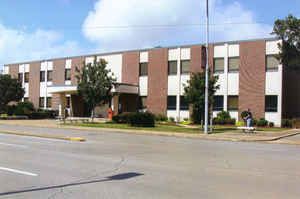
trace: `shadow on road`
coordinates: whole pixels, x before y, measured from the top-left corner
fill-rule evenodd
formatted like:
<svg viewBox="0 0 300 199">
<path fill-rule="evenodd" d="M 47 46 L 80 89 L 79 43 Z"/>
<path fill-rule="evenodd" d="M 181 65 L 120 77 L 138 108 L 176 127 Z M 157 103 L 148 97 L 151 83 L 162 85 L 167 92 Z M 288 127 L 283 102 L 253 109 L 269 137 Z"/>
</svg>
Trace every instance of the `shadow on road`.
<svg viewBox="0 0 300 199">
<path fill-rule="evenodd" d="M 30 189 L 13 191 L 8 192 L 0 193 L 0 196 L 16 194 L 21 193 L 31 192 L 38 191 L 48 190 L 52 189 L 63 188 L 80 185 L 96 183 L 109 181 L 120 180 L 125 180 L 143 175 L 145 174 L 130 172 L 128 173 L 124 173 L 116 175 L 106 177 L 103 179 L 99 180 L 85 181 L 81 182 L 58 185 L 43 187 Z"/>
</svg>

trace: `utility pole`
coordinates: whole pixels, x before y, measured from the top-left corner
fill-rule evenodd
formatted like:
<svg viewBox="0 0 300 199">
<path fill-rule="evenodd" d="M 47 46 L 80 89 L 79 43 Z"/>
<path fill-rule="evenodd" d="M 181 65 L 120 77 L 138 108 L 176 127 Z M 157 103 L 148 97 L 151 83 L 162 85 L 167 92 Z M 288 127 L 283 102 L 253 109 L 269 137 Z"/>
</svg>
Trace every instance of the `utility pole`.
<svg viewBox="0 0 300 199">
<path fill-rule="evenodd" d="M 206 0 L 206 58 L 205 81 L 205 118 L 204 133 L 207 134 L 208 134 L 208 78 L 209 62 L 208 64 L 209 58 L 209 49 L 208 51 L 209 45 L 209 9 L 208 0 Z"/>
</svg>

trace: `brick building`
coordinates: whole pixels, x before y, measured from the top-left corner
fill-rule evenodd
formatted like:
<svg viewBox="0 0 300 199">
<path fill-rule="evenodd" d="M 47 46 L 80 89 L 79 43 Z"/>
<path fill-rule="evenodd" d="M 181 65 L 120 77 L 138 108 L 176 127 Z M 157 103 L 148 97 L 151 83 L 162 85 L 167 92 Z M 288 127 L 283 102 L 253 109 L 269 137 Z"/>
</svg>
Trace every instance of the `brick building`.
<svg viewBox="0 0 300 199">
<path fill-rule="evenodd" d="M 14 64 L 8 64 L 4 66 L 4 73 L 20 79 L 26 92 L 23 100 L 29 100 L 38 108 L 47 108 L 61 111 L 66 106 L 72 116 L 85 116 L 85 105 L 82 99 L 76 95 L 76 67 L 82 67 L 84 63 L 93 63 L 94 59 L 105 59 L 116 78 L 119 86 L 112 90 L 115 95 L 110 106 L 116 111 L 135 111 L 139 109 L 146 109 L 154 113 L 159 113 L 182 120 L 189 117 L 189 107 L 183 98 L 184 92 L 184 86 L 190 78 L 191 72 L 201 72 L 205 64 L 205 49 L 203 45 L 173 47 L 148 49 L 73 57 Z M 261 39 L 259 40 L 223 42 L 210 44 L 209 60 L 213 73 L 219 76 L 218 83 L 220 87 L 215 96 L 214 115 L 221 110 L 229 111 L 232 117 L 239 119 L 240 113 L 248 108 L 252 110 L 254 117 L 258 119 L 263 117 L 279 126 L 282 118 L 299 116 L 300 110 L 299 103 L 300 97 L 297 91 L 300 87 L 297 72 L 287 70 L 273 56 L 279 53 L 278 40 L 272 39 Z M 109 106 L 105 106 L 98 109 L 99 114 L 106 117 Z"/>
</svg>

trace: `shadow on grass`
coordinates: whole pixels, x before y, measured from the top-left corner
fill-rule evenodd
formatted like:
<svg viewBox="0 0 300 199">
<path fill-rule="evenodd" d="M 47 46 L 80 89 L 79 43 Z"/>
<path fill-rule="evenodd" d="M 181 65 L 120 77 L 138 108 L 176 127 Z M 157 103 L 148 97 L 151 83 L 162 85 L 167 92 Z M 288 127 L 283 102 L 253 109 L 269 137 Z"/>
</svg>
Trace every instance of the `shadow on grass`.
<svg viewBox="0 0 300 199">
<path fill-rule="evenodd" d="M 30 189 L 21 190 L 6 192 L 0 193 L 0 196 L 11 195 L 15 194 L 31 192 L 47 190 L 55 189 L 59 188 L 63 188 L 81 185 L 97 183 L 102 182 L 120 180 L 125 180 L 136 177 L 144 175 L 144 174 L 132 172 L 128 172 L 130 173 L 124 173 L 116 175 L 105 177 L 107 178 L 96 180 L 79 182 L 75 183 L 64 184 L 60 185 L 49 186 L 36 188 Z"/>
</svg>

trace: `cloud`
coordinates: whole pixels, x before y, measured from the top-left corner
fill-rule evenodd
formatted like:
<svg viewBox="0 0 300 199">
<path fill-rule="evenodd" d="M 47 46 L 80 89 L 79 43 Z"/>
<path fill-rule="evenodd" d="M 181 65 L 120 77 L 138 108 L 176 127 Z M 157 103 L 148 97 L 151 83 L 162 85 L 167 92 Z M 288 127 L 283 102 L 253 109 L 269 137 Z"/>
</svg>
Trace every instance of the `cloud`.
<svg viewBox="0 0 300 199">
<path fill-rule="evenodd" d="M 65 42 L 63 35 L 57 32 L 53 31 L 48 31 L 40 29 L 35 30 L 34 32 L 30 32 L 25 29 L 21 30 L 17 30 L 12 28 L 5 27 L 4 25 L 0 24 L 0 70 L 3 64 L 15 62 L 20 62 L 34 60 L 45 59 L 57 57 L 68 56 L 77 54 L 80 52 L 80 48 L 76 42 L 66 40 Z"/>
<path fill-rule="evenodd" d="M 98 47 L 103 50 L 116 50 L 137 48 L 172 45 L 201 43 L 205 41 L 205 7 L 206 9 L 205 0 L 153 0 L 149 1 L 133 0 L 100 0 L 95 3 L 94 8 L 88 15 L 83 24 L 82 29 L 85 37 L 91 41 L 97 43 Z M 227 5 L 224 0 L 210 0 L 210 11 L 211 23 L 210 32 L 211 41 L 219 41 L 249 39 L 255 38 L 268 37 L 272 29 L 270 25 L 256 23 L 255 14 L 254 12 L 245 8 L 242 4 L 235 2 Z M 154 27 L 146 27 L 143 25 L 159 25 Z M 224 23 L 227 25 L 219 25 Z M 201 25 L 193 25 L 195 24 L 203 24 Z"/>
</svg>

